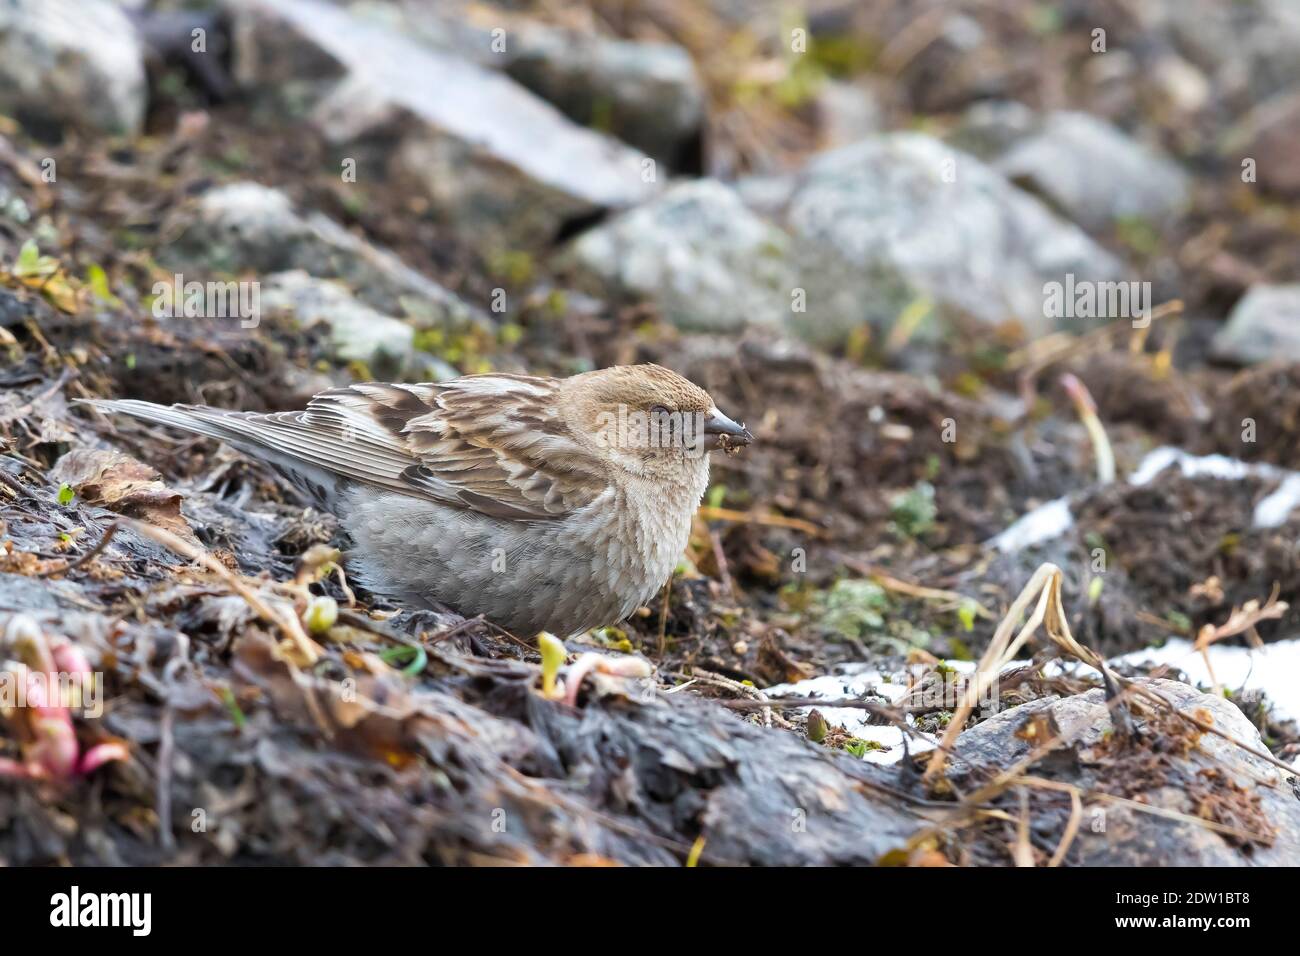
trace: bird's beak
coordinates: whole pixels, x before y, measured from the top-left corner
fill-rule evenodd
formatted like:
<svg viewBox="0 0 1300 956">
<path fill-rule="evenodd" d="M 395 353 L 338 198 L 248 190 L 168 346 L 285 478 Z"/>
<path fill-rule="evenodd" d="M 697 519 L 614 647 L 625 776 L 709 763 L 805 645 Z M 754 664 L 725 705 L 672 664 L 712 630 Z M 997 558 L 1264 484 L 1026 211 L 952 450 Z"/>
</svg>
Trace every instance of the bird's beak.
<svg viewBox="0 0 1300 956">
<path fill-rule="evenodd" d="M 704 426 L 707 447 L 712 448 L 748 445 L 754 440 L 754 436 L 745 426 L 734 421 L 714 408 L 706 416 Z"/>
</svg>

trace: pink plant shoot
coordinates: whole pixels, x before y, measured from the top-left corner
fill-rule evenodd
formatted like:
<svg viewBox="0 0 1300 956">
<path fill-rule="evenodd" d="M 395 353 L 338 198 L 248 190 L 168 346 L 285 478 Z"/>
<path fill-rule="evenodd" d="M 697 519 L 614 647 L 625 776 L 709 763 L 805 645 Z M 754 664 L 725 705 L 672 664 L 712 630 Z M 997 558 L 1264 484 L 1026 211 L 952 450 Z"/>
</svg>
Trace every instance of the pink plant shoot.
<svg viewBox="0 0 1300 956">
<path fill-rule="evenodd" d="M 129 751 L 121 741 L 104 742 L 82 752 L 73 723 L 73 708 L 81 705 L 81 691 L 95 679 L 83 650 L 64 637 L 46 638 L 33 618 L 15 614 L 8 622 L 0 648 L 18 657 L 0 664 L 0 674 L 23 694 L 20 707 L 0 702 L 0 720 L 19 742 L 21 760 L 0 757 L 0 777 L 64 782 L 90 773 L 107 762 L 126 759 Z"/>
</svg>

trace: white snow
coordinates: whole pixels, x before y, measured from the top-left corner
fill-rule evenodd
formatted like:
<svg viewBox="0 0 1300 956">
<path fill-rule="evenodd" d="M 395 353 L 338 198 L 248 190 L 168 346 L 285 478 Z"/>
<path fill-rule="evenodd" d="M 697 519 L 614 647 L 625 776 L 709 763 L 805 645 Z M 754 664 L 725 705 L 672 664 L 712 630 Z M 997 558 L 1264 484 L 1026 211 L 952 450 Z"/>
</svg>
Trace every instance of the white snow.
<svg viewBox="0 0 1300 956">
<path fill-rule="evenodd" d="M 1235 693 L 1243 689 L 1264 691 L 1279 717 L 1300 720 L 1300 639 L 1293 638 L 1266 644 L 1261 649 L 1215 644 L 1207 648 L 1210 662 L 1221 686 Z M 1214 685 L 1203 656 L 1195 650 L 1192 642 L 1181 638 L 1171 638 L 1163 646 L 1130 653 L 1116 658 L 1114 662 L 1169 664 L 1182 670 L 1191 682 L 1208 690 Z"/>
<path fill-rule="evenodd" d="M 1058 498 L 1029 511 L 990 541 L 990 545 L 1005 553 L 1014 553 L 1029 547 L 1057 538 L 1071 527 L 1074 521 L 1068 499 Z"/>
<path fill-rule="evenodd" d="M 1260 650 L 1216 644 L 1207 649 L 1219 684 L 1235 693 L 1244 690 L 1264 690 L 1278 718 L 1300 719 L 1300 637 L 1267 644 Z M 885 675 L 868 665 L 848 665 L 840 675 L 825 675 L 798 682 L 772 686 L 764 692 L 770 697 L 817 697 L 829 700 L 852 698 L 876 699 L 883 704 L 892 704 L 908 691 L 908 674 Z M 868 711 L 856 708 L 818 708 L 831 727 L 841 726 L 855 738 L 880 744 L 882 749 L 865 751 L 864 761 L 890 766 L 903 758 L 903 730 L 897 726 L 870 724 Z M 1209 691 L 1213 684 L 1202 656 L 1187 639 L 1170 638 L 1163 646 L 1130 653 L 1110 660 L 1114 664 L 1168 664 L 1182 670 L 1191 682 Z M 918 754 L 935 748 L 938 739 L 917 730 L 909 736 L 908 750 Z M 1054 661 L 1045 668 L 1049 674 L 1071 671 L 1082 665 Z M 945 665 L 967 675 L 975 670 L 974 662 L 948 661 Z M 1026 665 L 1027 660 L 1008 663 L 1006 670 Z M 914 725 L 913 717 L 907 716 L 908 725 Z"/>
<path fill-rule="evenodd" d="M 1131 487 L 1148 484 L 1165 469 L 1176 464 L 1185 477 L 1211 477 L 1223 480 L 1239 480 L 1251 476 L 1280 481 L 1280 486 L 1255 505 L 1252 524 L 1259 528 L 1277 527 L 1284 523 L 1293 508 L 1300 504 L 1300 473 L 1270 465 L 1249 463 L 1221 455 L 1195 456 L 1175 447 L 1165 446 L 1150 451 L 1126 480 Z M 1074 518 L 1067 498 L 1059 498 L 1032 509 L 991 540 L 988 544 L 1004 553 L 1012 553 L 1056 538 L 1073 526 Z"/>
</svg>

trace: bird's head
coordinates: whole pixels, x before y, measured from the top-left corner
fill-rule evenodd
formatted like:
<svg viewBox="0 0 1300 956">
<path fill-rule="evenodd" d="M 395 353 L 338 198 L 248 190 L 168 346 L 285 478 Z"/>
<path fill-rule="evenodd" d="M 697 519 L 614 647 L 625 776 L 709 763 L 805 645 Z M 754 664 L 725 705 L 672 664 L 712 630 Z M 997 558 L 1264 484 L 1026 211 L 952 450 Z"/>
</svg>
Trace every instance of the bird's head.
<svg viewBox="0 0 1300 956">
<path fill-rule="evenodd" d="M 719 411 L 709 394 L 677 373 L 653 364 L 609 367 L 575 376 L 565 381 L 563 398 L 566 417 L 574 431 L 609 462 L 637 474 L 652 474 L 666 477 L 706 467 L 708 451 L 720 448 L 730 450 L 754 441 L 749 430 Z"/>
</svg>

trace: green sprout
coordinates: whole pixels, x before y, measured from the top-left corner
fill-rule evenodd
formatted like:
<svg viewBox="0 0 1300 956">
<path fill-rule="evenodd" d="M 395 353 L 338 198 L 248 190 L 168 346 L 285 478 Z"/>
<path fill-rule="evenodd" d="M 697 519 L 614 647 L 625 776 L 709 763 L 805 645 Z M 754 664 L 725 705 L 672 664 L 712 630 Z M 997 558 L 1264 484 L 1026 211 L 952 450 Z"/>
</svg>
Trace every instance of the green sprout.
<svg viewBox="0 0 1300 956">
<path fill-rule="evenodd" d="M 828 732 L 828 725 L 826 720 L 819 710 L 814 708 L 810 712 L 807 719 L 806 731 L 808 740 L 814 743 L 820 743 L 825 740 Z"/>
<path fill-rule="evenodd" d="M 404 645 L 390 648 L 380 654 L 380 658 L 387 664 L 394 665 L 402 663 L 408 657 L 411 661 L 402 669 L 402 673 L 407 676 L 416 676 L 424 670 L 428 661 L 427 651 L 420 645 L 416 644 Z"/>
<path fill-rule="evenodd" d="M 565 660 L 567 653 L 563 643 L 553 635 L 543 631 L 538 637 L 538 645 L 542 660 L 542 695 L 549 698 L 558 696 L 556 690 L 556 681 L 559 670 Z"/>
<path fill-rule="evenodd" d="M 958 606 L 957 613 L 959 621 L 966 632 L 970 632 L 973 630 L 978 610 L 978 605 L 973 601 L 964 601 Z"/>
<path fill-rule="evenodd" d="M 845 751 L 856 757 L 861 758 L 868 752 L 880 751 L 886 749 L 885 745 L 878 741 L 870 740 L 865 740 L 858 738 L 852 738 L 845 743 L 844 747 Z"/>
<path fill-rule="evenodd" d="M 316 596 L 310 600 L 303 616 L 304 622 L 311 633 L 319 635 L 327 632 L 337 622 L 338 614 L 338 605 L 334 598 L 327 596 Z"/>
</svg>

